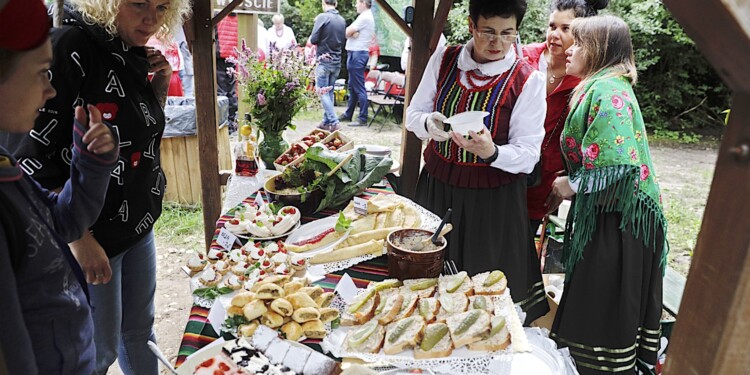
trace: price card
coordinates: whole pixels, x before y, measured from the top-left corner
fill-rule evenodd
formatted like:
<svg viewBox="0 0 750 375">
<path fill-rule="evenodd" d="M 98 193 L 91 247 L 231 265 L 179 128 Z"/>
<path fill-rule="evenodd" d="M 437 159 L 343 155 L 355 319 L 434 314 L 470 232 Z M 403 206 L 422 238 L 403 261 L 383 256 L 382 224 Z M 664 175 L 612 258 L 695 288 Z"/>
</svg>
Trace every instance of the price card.
<svg viewBox="0 0 750 375">
<path fill-rule="evenodd" d="M 365 199 L 358 197 L 354 197 L 354 212 L 360 215 L 367 215 L 368 213 L 368 201 Z"/>
<path fill-rule="evenodd" d="M 255 200 L 255 202 L 259 209 L 262 209 L 265 205 L 266 203 L 263 198 L 261 193 L 259 191 L 256 195 Z"/>
<path fill-rule="evenodd" d="M 353 299 L 355 298 L 358 293 L 358 289 L 350 276 L 346 272 L 341 278 L 338 283 L 334 291 L 335 293 L 339 294 L 344 301 L 348 304 L 352 303 Z"/>
<path fill-rule="evenodd" d="M 231 250 L 235 242 L 238 241 L 237 237 L 225 228 L 221 228 L 221 229 L 217 237 L 217 243 L 223 248 L 229 251 Z"/>
</svg>

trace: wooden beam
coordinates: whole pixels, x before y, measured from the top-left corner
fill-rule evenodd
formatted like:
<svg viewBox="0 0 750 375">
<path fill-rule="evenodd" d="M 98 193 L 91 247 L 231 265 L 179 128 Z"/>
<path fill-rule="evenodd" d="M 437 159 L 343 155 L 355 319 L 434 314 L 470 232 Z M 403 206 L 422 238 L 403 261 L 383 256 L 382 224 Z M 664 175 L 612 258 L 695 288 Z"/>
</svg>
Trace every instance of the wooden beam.
<svg viewBox="0 0 750 375">
<path fill-rule="evenodd" d="M 202 193 L 205 245 L 209 247 L 215 230 L 215 226 L 221 210 L 221 187 L 218 166 L 217 135 L 217 110 L 215 52 L 215 45 L 213 37 L 213 26 L 212 21 L 213 1 L 195 1 L 193 6 L 194 48 L 195 92 L 200 94 L 195 96 L 197 129 L 199 141 L 199 151 L 201 155 L 200 169 Z"/>
<path fill-rule="evenodd" d="M 435 0 L 415 0 L 414 21 L 412 25 L 414 32 L 411 45 L 411 51 L 408 66 L 405 109 L 408 106 L 410 99 L 415 92 L 422 78 L 423 73 L 431 55 L 429 47 L 432 34 L 433 14 Z M 400 193 L 405 196 L 413 198 L 415 193 L 417 181 L 420 171 L 422 143 L 414 134 L 404 128 L 402 134 L 402 141 Z M 404 122 L 406 119 L 406 111 L 404 111 Z"/>
<path fill-rule="evenodd" d="M 443 31 L 451 8 L 453 4 L 453 0 L 440 0 L 435 16 L 433 26 L 432 36 L 430 40 L 430 51 L 433 52 L 435 51 L 438 44 Z"/>
<path fill-rule="evenodd" d="M 682 26 L 725 83 L 735 92 L 750 92 L 750 70 L 746 67 L 749 60 L 748 53 L 750 49 L 750 17 L 747 5 L 738 5 L 743 1 L 705 0 L 663 0 L 664 4 L 675 18 Z"/>
<path fill-rule="evenodd" d="M 396 24 L 408 37 L 412 37 L 413 31 L 398 13 L 384 0 L 376 0 L 377 3 L 381 8 Z"/>
<path fill-rule="evenodd" d="M 671 338 L 664 374 L 750 374 L 750 323 L 747 318 L 750 314 L 750 229 L 750 182 L 750 164 L 748 156 L 739 156 L 745 146 L 750 154 L 750 91 L 733 95 L 733 107 L 728 126 L 723 138 L 711 188 L 675 328 Z"/>
<path fill-rule="evenodd" d="M 213 18 L 211 21 L 211 26 L 215 26 L 225 17 L 244 1 L 245 0 L 233 0 L 232 2 L 228 4 L 215 16 Z"/>
</svg>

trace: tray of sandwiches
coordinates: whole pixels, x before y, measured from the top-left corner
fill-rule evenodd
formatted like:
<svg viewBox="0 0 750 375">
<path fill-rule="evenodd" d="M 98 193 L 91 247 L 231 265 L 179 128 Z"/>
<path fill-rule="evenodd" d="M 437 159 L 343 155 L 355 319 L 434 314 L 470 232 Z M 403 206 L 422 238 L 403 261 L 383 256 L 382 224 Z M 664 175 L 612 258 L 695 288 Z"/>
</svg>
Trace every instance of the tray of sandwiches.
<svg viewBox="0 0 750 375">
<path fill-rule="evenodd" d="M 400 368 L 421 368 L 443 373 L 491 373 L 504 363 L 509 366 L 514 353 L 530 352 L 530 346 L 507 287 L 507 280 L 500 270 L 475 274 L 472 278 L 465 272 L 432 279 L 399 280 L 391 279 L 371 284 L 342 309 L 341 325 L 324 338 L 321 346 L 339 358 L 358 358 L 367 362 L 386 362 Z"/>
</svg>

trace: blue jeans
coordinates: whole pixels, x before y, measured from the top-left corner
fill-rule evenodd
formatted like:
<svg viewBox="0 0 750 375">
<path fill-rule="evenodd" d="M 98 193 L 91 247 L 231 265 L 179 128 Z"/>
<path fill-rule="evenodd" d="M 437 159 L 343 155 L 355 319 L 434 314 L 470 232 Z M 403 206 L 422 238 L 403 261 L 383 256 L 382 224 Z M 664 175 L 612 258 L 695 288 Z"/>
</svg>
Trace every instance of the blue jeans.
<svg viewBox="0 0 750 375">
<path fill-rule="evenodd" d="M 158 361 L 146 344 L 148 340 L 156 341 L 153 330 L 154 316 L 154 297 L 156 285 L 156 251 L 153 232 L 150 232 L 147 236 L 120 255 L 110 259 L 112 278 L 109 284 L 89 285 L 92 305 L 94 309 L 93 315 L 95 328 L 94 337 L 97 359 L 97 374 L 105 375 L 110 365 L 119 357 L 119 364 L 124 374 L 151 375 L 158 375 Z"/>
<path fill-rule="evenodd" d="M 348 80 L 349 96 L 348 105 L 343 117 L 352 118 L 357 104 L 360 108 L 358 120 L 362 123 L 366 123 L 368 115 L 368 100 L 365 85 L 365 80 L 364 73 L 369 56 L 368 51 L 347 51 L 347 67 L 349 79 Z"/>
<path fill-rule="evenodd" d="M 328 93 L 321 95 L 320 99 L 324 110 L 323 118 L 323 122 L 325 125 L 338 123 L 337 117 L 334 111 L 334 94 L 333 87 L 340 71 L 340 64 L 325 64 L 321 63 L 316 68 L 316 86 L 320 89 L 331 87 L 331 89 Z"/>
</svg>

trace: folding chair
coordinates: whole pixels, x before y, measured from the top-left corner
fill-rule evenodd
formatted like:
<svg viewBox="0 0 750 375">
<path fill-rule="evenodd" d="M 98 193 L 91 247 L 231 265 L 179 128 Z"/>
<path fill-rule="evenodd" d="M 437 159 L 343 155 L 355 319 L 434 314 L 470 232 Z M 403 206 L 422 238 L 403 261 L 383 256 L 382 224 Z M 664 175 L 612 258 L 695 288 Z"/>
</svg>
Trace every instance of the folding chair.
<svg viewBox="0 0 750 375">
<path fill-rule="evenodd" d="M 368 97 L 369 106 L 374 110 L 374 114 L 367 126 L 371 126 L 374 121 L 382 111 L 387 117 L 389 110 L 391 115 L 395 118 L 395 114 L 394 110 L 395 106 L 399 104 L 403 105 L 404 99 L 398 88 L 404 86 L 405 81 L 405 77 L 399 73 L 387 72 L 381 73 L 381 80 L 385 81 L 387 88 L 385 93 L 381 95 L 379 94 L 372 95 Z M 383 121 L 380 131 L 385 124 Z"/>
</svg>

